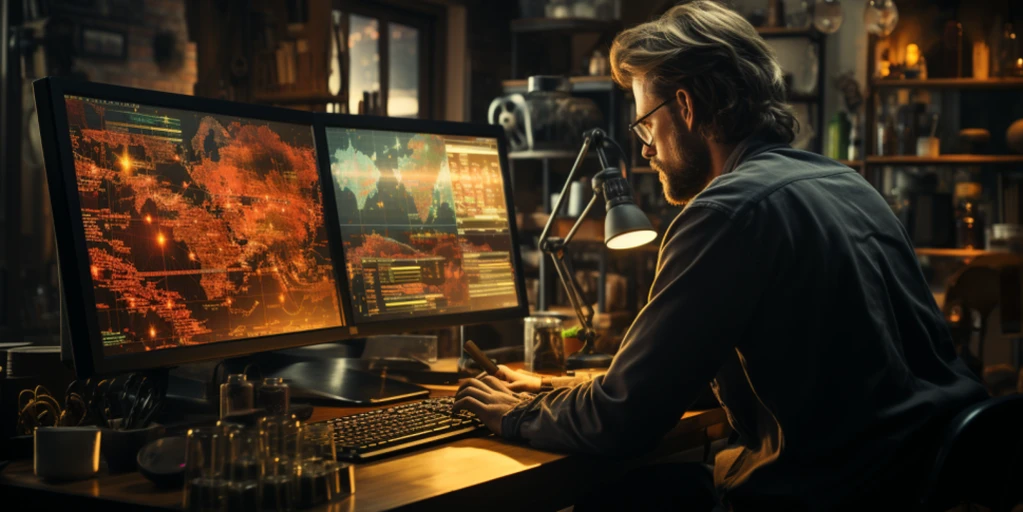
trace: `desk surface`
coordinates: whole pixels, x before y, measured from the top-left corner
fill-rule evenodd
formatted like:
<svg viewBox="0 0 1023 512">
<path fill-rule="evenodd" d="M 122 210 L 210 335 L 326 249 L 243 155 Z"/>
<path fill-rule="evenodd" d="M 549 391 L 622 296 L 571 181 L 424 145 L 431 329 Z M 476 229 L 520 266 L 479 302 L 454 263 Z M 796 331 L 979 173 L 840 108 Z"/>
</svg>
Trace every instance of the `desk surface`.
<svg viewBox="0 0 1023 512">
<path fill-rule="evenodd" d="M 356 491 L 354 495 L 319 509 L 334 511 L 374 511 L 398 508 L 435 509 L 446 506 L 465 508 L 468 504 L 501 502 L 486 509 L 561 508 L 572 503 L 580 486 L 593 483 L 592 479 L 606 476 L 609 464 L 600 464 L 599 457 L 571 456 L 537 450 L 490 435 L 462 439 L 371 462 L 355 464 Z M 180 509 L 181 490 L 160 491 L 137 472 L 119 475 L 104 475 L 82 481 L 66 483 L 49 483 L 34 477 L 31 459 L 13 462 L 0 476 L 0 496 L 17 495 L 38 504 L 41 498 L 82 500 L 97 499 L 104 502 L 104 509 L 133 508 Z M 702 446 L 707 441 L 727 435 L 724 412 L 719 409 L 686 413 L 658 451 Z M 378 407 L 343 408 L 317 407 L 311 421 L 353 414 Z M 455 388 L 432 386 L 431 391 L 434 396 L 450 395 Z"/>
</svg>

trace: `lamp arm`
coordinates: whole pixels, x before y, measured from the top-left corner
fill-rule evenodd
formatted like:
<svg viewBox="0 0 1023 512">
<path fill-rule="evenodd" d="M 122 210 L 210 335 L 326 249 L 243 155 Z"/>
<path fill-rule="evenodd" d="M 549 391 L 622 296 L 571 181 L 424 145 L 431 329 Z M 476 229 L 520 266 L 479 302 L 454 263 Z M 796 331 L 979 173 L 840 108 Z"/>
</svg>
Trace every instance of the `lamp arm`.
<svg viewBox="0 0 1023 512">
<path fill-rule="evenodd" d="M 571 184 L 578 173 L 587 154 L 591 145 L 596 141 L 599 149 L 606 137 L 603 131 L 599 129 L 593 129 L 585 133 L 584 139 L 579 153 L 567 178 L 556 203 L 552 210 L 538 241 L 538 248 L 544 251 L 552 227 L 556 221 L 558 214 L 567 198 Z M 581 215 L 580 220 L 585 217 Z"/>
<path fill-rule="evenodd" d="M 588 215 L 590 211 L 599 198 L 598 194 L 594 194 L 589 202 L 572 227 L 566 235 L 561 243 L 562 248 L 570 242 L 581 225 Z"/>
<path fill-rule="evenodd" d="M 596 337 L 592 324 L 593 310 L 589 305 L 584 303 L 583 296 L 578 283 L 573 274 L 569 270 L 564 258 L 564 251 L 563 246 L 551 254 L 555 269 L 566 290 L 566 293 L 580 323 L 582 330 L 579 336 L 580 341 L 587 343 L 592 342 Z"/>
</svg>

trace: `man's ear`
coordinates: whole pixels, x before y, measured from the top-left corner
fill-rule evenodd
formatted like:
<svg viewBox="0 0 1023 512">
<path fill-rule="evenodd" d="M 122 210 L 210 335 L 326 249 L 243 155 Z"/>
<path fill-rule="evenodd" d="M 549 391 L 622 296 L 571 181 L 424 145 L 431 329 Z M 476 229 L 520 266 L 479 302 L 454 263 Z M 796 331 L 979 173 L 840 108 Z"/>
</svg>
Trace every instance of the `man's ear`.
<svg viewBox="0 0 1023 512">
<path fill-rule="evenodd" d="M 676 103 L 673 107 L 680 109 L 682 120 L 686 123 L 689 130 L 693 130 L 693 124 L 694 120 L 693 111 L 693 107 L 690 94 L 684 89 L 679 88 L 676 92 Z"/>
</svg>

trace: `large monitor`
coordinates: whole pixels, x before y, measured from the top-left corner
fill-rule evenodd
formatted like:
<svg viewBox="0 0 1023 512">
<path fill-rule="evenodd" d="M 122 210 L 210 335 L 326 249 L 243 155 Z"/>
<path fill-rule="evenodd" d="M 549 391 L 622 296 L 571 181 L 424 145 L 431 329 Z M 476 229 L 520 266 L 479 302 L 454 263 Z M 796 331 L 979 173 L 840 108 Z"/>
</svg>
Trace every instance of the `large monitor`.
<svg viewBox="0 0 1023 512">
<path fill-rule="evenodd" d="M 318 171 L 312 114 L 87 83 L 45 79 L 35 83 L 56 230 L 63 289 L 76 370 L 79 376 L 140 370 L 334 340 L 348 336 L 323 209 L 324 188 Z"/>
<path fill-rule="evenodd" d="M 172 367 L 196 361 L 231 358 L 372 334 L 387 334 L 523 317 L 527 310 L 502 129 L 496 126 L 311 113 L 46 77 L 34 83 L 58 249 L 61 282 L 75 368 L 79 377 Z M 284 373 L 303 378 L 307 387 L 340 381 L 334 364 L 320 374 L 303 368 Z M 398 395 L 362 378 L 359 389 L 376 388 L 376 398 Z M 338 396 L 339 384 L 322 396 Z"/>
<path fill-rule="evenodd" d="M 324 116 L 322 166 L 329 170 L 334 202 L 330 224 L 336 222 L 342 245 L 343 276 L 346 280 L 351 319 L 361 329 L 384 325 L 454 325 L 523 315 L 526 308 L 506 166 L 498 127 L 414 121 Z"/>
</svg>

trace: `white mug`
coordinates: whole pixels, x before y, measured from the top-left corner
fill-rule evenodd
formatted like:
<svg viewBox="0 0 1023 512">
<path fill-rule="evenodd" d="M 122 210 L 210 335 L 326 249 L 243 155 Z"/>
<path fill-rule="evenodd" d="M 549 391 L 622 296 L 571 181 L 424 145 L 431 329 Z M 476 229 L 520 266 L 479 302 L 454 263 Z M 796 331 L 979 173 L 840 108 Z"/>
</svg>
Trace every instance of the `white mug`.
<svg viewBox="0 0 1023 512">
<path fill-rule="evenodd" d="M 938 157 L 940 154 L 940 139 L 937 137 L 918 137 L 916 151 L 918 157 Z"/>
<path fill-rule="evenodd" d="M 93 477 L 99 470 L 100 464 L 101 432 L 98 427 L 37 427 L 34 432 L 34 474 L 41 478 L 57 480 L 75 480 Z"/>
</svg>

